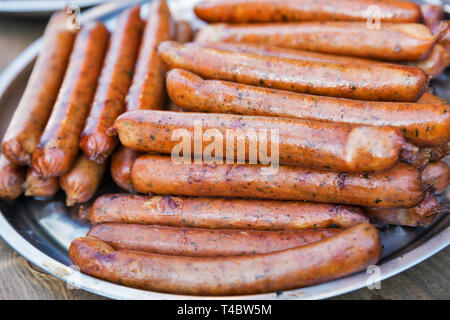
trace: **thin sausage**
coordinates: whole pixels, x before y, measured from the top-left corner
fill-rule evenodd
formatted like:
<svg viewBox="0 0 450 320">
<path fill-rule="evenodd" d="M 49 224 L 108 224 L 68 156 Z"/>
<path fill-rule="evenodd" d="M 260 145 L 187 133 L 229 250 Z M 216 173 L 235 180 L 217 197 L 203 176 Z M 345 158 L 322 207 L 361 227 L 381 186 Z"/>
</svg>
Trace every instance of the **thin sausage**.
<svg viewBox="0 0 450 320">
<path fill-rule="evenodd" d="M 197 33 L 196 42 L 225 42 L 254 43 L 341 55 L 352 56 L 392 61 L 417 61 L 425 59 L 442 36 L 441 34 L 433 35 L 427 26 L 415 23 L 382 23 L 379 28 L 369 29 L 366 22 L 339 22 L 328 21 L 324 22 L 282 23 L 258 24 L 241 24 L 237 25 L 225 24 L 214 24 L 205 26 Z"/>
<path fill-rule="evenodd" d="M 60 188 L 58 178 L 43 178 L 38 175 L 32 168 L 29 168 L 27 172 L 26 180 L 23 187 L 25 192 L 25 196 L 31 196 L 41 198 L 48 198 L 54 196 L 58 192 Z"/>
<path fill-rule="evenodd" d="M 193 31 L 191 26 L 189 22 L 187 21 L 181 20 L 177 20 L 179 21 L 176 21 L 175 35 L 174 39 L 179 42 L 184 43 L 192 41 L 193 35 Z"/>
<path fill-rule="evenodd" d="M 131 179 L 131 168 L 134 161 L 140 154 L 138 152 L 119 146 L 112 156 L 110 169 L 111 175 L 113 179 L 117 186 L 124 190 L 131 192 L 135 192 Z"/>
<path fill-rule="evenodd" d="M 439 204 L 438 200 L 433 196 L 430 195 L 423 200 L 420 204 L 414 207 L 406 209 L 404 208 L 387 209 L 373 208 L 367 208 L 365 209 L 369 216 L 381 222 L 394 225 L 411 226 L 423 226 L 432 222 L 438 214 L 446 213 L 450 213 L 450 206 L 447 204 Z"/>
<path fill-rule="evenodd" d="M 291 0 L 287 1 L 281 0 L 237 0 L 219 1 L 215 1 L 203 1 L 195 5 L 194 10 L 195 14 L 201 19 L 207 22 L 227 22 L 234 23 L 267 22 L 308 21 L 365 21 L 369 20 L 373 17 L 379 17 L 380 21 L 387 22 L 421 22 L 421 13 L 420 8 L 417 4 L 407 1 L 351 0 Z M 378 10 L 376 11 L 370 9 L 374 7 Z"/>
<path fill-rule="evenodd" d="M 164 81 L 165 67 L 162 62 L 157 53 L 157 49 L 160 43 L 164 41 L 173 39 L 174 28 L 167 3 L 163 0 L 155 0 L 151 2 L 144 32 L 133 79 L 126 100 L 126 110 L 147 109 L 161 109 L 164 107 L 165 95 Z"/>
<path fill-rule="evenodd" d="M 271 149 L 271 156 L 281 163 L 302 165 L 310 167 L 325 168 L 346 172 L 375 172 L 389 169 L 397 162 L 401 148 L 415 148 L 405 142 L 399 129 L 387 127 L 369 127 L 272 117 L 246 116 L 223 114 L 211 114 L 159 111 L 150 110 L 138 110 L 122 114 L 115 122 L 114 127 L 118 132 L 120 141 L 125 147 L 142 152 L 155 152 L 165 154 L 175 153 L 182 145 L 183 158 L 189 151 L 194 157 L 209 156 L 221 160 L 222 156 L 228 159 L 247 160 L 263 163 L 264 159 L 263 142 L 266 138 L 267 151 Z M 197 139 L 198 131 L 215 131 L 214 138 L 219 146 L 212 149 L 210 139 Z M 182 143 L 172 137 L 179 132 L 184 132 L 189 137 L 181 136 Z M 279 136 L 278 141 L 274 137 L 274 132 Z M 188 150 L 184 150 L 185 140 Z M 233 138 L 230 133 L 236 133 Z"/>
<path fill-rule="evenodd" d="M 17 198 L 22 194 L 23 190 L 22 186 L 25 180 L 26 170 L 24 167 L 21 167 L 11 162 L 2 154 L 0 156 L 0 198 L 7 200 L 13 200 Z"/>
<path fill-rule="evenodd" d="M 364 269 L 376 263 L 380 258 L 382 249 L 377 229 L 369 224 L 360 224 L 327 239 L 308 245 L 268 254 L 234 257 L 199 257 L 173 256 L 123 250 L 115 250 L 104 242 L 91 237 L 79 238 L 72 242 L 69 251 L 69 257 L 83 272 L 102 279 L 144 289 L 180 294 L 207 295 L 230 295 L 272 292 L 308 286 L 342 277 Z"/>
<path fill-rule="evenodd" d="M 96 87 L 108 41 L 109 34 L 102 22 L 95 22 L 83 27 L 76 40 L 64 80 L 52 113 L 33 156 L 33 169 L 44 178 L 53 177 L 58 177 L 67 173 L 73 165 L 79 150 L 80 135 L 85 123 Z"/>
<path fill-rule="evenodd" d="M 442 161 L 437 161 L 439 162 L 434 162 L 430 163 L 426 166 L 422 172 L 422 180 L 426 183 L 432 185 L 436 189 L 435 194 L 439 194 L 445 191 L 450 182 L 450 169 L 446 162 Z"/>
<path fill-rule="evenodd" d="M 390 170 L 382 173 L 374 174 L 341 174 L 331 171 L 310 169 L 294 166 L 280 165 L 277 172 L 271 175 L 262 174 L 264 166 L 260 165 L 204 164 L 174 164 L 170 156 L 144 155 L 135 160 L 132 170 L 132 182 L 138 192 L 159 194 L 212 197 L 244 197 L 262 199 L 295 200 L 302 200 L 329 203 L 342 203 L 374 207 L 411 207 L 420 203 L 424 197 L 427 189 L 422 183 L 418 170 L 411 165 L 400 163 Z"/>
<path fill-rule="evenodd" d="M 25 91 L 19 103 L 10 123 L 3 139 L 2 148 L 3 154 L 11 161 L 19 165 L 31 165 L 32 155 L 35 150 L 48 119 L 49 118 L 65 73 L 76 35 L 76 32 L 67 29 L 65 23 L 67 18 L 65 13 L 59 12 L 52 16 L 46 29 L 43 38 L 43 43 L 37 60 L 27 84 Z"/>
<path fill-rule="evenodd" d="M 368 221 L 361 210 L 355 207 L 307 202 L 257 200 L 198 198 L 159 196 L 146 196 L 126 194 L 109 194 L 97 198 L 92 207 L 80 209 L 80 218 L 92 224 L 111 223 L 147 224 L 178 227 L 225 229 L 283 230 L 298 230 L 314 228 L 328 228 L 332 227 L 347 228 L 359 223 L 363 223 Z"/>
<path fill-rule="evenodd" d="M 101 182 L 105 170 L 106 164 L 100 164 L 91 160 L 84 154 L 80 154 L 77 159 L 72 169 L 65 175 L 60 177 L 59 181 L 62 189 L 64 190 L 67 196 L 66 201 L 67 206 L 72 206 L 77 203 L 82 203 L 91 199 L 94 195 Z"/>
<path fill-rule="evenodd" d="M 339 98 L 314 96 L 273 89 L 252 86 L 217 80 L 204 80 L 198 76 L 185 70 L 173 69 L 167 74 L 166 83 L 168 93 L 172 101 L 186 111 L 216 113 L 226 113 L 263 116 L 272 116 L 310 120 L 376 126 L 389 126 L 401 129 L 406 139 L 418 146 L 430 146 L 446 143 L 450 140 L 450 106 L 446 104 L 429 104 L 382 102 L 361 101 Z"/>
<path fill-rule="evenodd" d="M 312 229 L 293 231 L 268 231 L 221 229 L 183 228 L 147 225 L 107 223 L 93 227 L 87 235 L 106 242 L 116 250 L 131 250 L 170 255 L 200 257 L 239 256 L 269 253 L 297 247 L 323 240 L 339 233 L 340 229 Z"/>
<path fill-rule="evenodd" d="M 366 100 L 398 101 L 415 102 L 426 91 L 428 79 L 425 73 L 417 68 L 388 64 L 353 65 L 337 63 L 300 60 L 296 59 L 241 52 L 235 52 L 206 47 L 202 44 L 194 43 L 182 44 L 170 41 L 160 44 L 159 52 L 163 60 L 172 68 L 179 68 L 188 70 L 208 79 L 226 80 L 246 84 L 311 94 Z"/>
<path fill-rule="evenodd" d="M 125 109 L 125 98 L 132 80 L 133 72 L 138 51 L 142 26 L 142 22 L 140 16 L 140 7 L 135 7 L 122 13 L 118 19 L 117 26 L 114 30 L 107 53 L 92 106 L 83 131 L 81 137 L 80 147 L 83 151 L 91 160 L 102 163 L 108 158 L 113 151 L 117 143 L 117 138 L 106 134 L 106 132 L 113 124 L 115 120 Z"/>
</svg>

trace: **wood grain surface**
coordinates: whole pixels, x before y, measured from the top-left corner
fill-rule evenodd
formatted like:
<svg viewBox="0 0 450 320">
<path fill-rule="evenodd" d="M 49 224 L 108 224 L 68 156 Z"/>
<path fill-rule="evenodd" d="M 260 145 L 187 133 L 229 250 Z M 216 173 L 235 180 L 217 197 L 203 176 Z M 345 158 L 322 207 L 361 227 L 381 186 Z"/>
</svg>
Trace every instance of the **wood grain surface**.
<svg viewBox="0 0 450 320">
<path fill-rule="evenodd" d="M 450 299 L 450 248 L 448 247 L 442 251 L 424 262 L 396 276 L 381 282 L 381 289 L 370 290 L 366 288 L 334 298 L 337 299 Z M 65 283 L 43 272 L 29 263 L 8 246 L 4 241 L 0 239 L 0 300 L 13 299 L 81 299 L 97 300 L 105 298 L 77 289 L 69 289 Z M 24 49 L 34 40 L 39 37 L 44 29 L 46 20 L 15 17 L 10 19 L 3 16 L 0 19 L 0 72 Z"/>
</svg>

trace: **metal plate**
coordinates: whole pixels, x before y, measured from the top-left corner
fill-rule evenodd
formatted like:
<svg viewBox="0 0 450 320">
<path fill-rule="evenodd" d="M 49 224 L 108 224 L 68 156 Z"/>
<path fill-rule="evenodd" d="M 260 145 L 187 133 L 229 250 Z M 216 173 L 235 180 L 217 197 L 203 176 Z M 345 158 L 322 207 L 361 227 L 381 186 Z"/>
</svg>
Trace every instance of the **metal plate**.
<svg viewBox="0 0 450 320">
<path fill-rule="evenodd" d="M 45 17 L 51 15 L 53 12 L 64 9 L 68 4 L 77 6 L 81 8 L 91 7 L 105 2 L 108 0 L 73 0 L 69 1 L 65 0 L 45 0 L 41 1 L 29 0 L 0 0 L 0 14 L 4 14 L 20 16 L 41 17 Z"/>
<path fill-rule="evenodd" d="M 65 206 L 63 193 L 52 199 L 47 201 L 22 197 L 12 202 L 0 201 L 0 236 L 13 248 L 32 263 L 74 287 L 78 287 L 103 296 L 119 299 L 214 299 L 218 297 L 184 296 L 139 290 L 103 281 L 80 273 L 72 266 L 67 254 L 68 246 L 73 239 L 86 234 L 88 227 L 76 219 L 76 208 L 70 209 Z M 384 248 L 382 259 L 379 263 L 382 280 L 399 273 L 426 259 L 450 244 L 450 216 L 439 216 L 430 226 L 417 228 L 389 227 L 381 231 Z M 3 134 L 25 86 L 35 58 L 42 42 L 37 40 L 9 65 L 0 78 L 0 103 L 1 107 L 0 134 Z M 274 293 L 244 296 L 220 297 L 230 299 L 321 299 L 341 294 L 364 287 L 371 274 L 363 272 L 348 277 L 308 288 L 286 291 L 278 295 Z M 124 8 L 124 4 L 115 2 L 90 10 L 82 15 L 82 21 L 97 19 L 103 20 L 109 28 L 113 28 L 116 15 Z M 196 0 L 178 2 L 174 0 L 169 2 L 176 18 L 192 18 L 192 5 Z M 450 71 L 432 83 L 436 93 L 450 101 Z M 117 191 L 110 177 L 106 177 L 98 193 Z M 144 16 L 147 10 L 145 5 L 142 9 Z M 445 202 L 450 199 L 440 199 Z"/>
</svg>

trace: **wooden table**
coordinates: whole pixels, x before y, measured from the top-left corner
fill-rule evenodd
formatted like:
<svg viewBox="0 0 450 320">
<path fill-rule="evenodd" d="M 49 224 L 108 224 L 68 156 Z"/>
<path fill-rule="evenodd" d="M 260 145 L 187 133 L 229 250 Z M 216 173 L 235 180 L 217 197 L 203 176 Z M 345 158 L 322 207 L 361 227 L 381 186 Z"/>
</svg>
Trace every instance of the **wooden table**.
<svg viewBox="0 0 450 320">
<path fill-rule="evenodd" d="M 382 282 L 380 290 L 370 290 L 366 288 L 334 298 L 338 299 L 450 299 L 450 248 L 448 247 L 442 251 L 424 262 L 394 277 Z M 30 264 L 7 245 L 4 241 L 0 240 L 0 300 L 9 299 L 104 299 L 100 297 L 78 289 L 68 289 L 65 283 L 41 271 Z M 46 20 L 18 18 L 6 18 L 2 16 L 0 20 L 0 72 L 25 48 L 34 40 L 40 36 L 45 26 Z"/>
</svg>

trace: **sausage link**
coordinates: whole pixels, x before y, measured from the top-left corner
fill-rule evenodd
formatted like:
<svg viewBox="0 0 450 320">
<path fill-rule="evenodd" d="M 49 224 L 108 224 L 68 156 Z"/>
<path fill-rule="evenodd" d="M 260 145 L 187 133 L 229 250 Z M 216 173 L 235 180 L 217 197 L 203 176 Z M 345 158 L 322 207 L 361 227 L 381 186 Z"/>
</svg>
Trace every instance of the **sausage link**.
<svg viewBox="0 0 450 320">
<path fill-rule="evenodd" d="M 431 162 L 436 162 L 448 155 L 450 151 L 448 143 L 446 143 L 441 145 L 433 147 L 425 148 L 419 148 L 419 150 L 403 150 L 401 153 L 401 161 L 411 164 L 417 168 L 422 171 L 427 164 Z"/>
<path fill-rule="evenodd" d="M 126 110 L 147 109 L 163 109 L 165 99 L 164 76 L 166 69 L 157 53 L 157 48 L 161 42 L 172 39 L 174 35 L 174 28 L 169 9 L 165 0 L 155 0 L 151 2 L 148 16 L 136 65 L 135 72 L 130 89 L 126 98 Z"/>
<path fill-rule="evenodd" d="M 261 116 L 272 116 L 310 120 L 354 124 L 376 126 L 389 126 L 401 129 L 406 139 L 415 144 L 421 146 L 439 145 L 450 141 L 450 106 L 446 104 L 427 104 L 361 101 L 339 98 L 321 97 L 252 86 L 217 80 L 204 80 L 198 76 L 187 71 L 179 69 L 173 69 L 167 74 L 166 85 L 171 100 L 185 111 L 217 113 L 226 113 Z"/>
<path fill-rule="evenodd" d="M 65 73 L 76 35 L 75 31 L 68 30 L 65 25 L 66 19 L 66 14 L 62 12 L 54 14 L 51 18 L 43 36 L 43 42 L 41 50 L 25 89 L 25 91 L 17 107 L 3 139 L 2 148 L 2 153 L 11 161 L 19 165 L 31 165 L 32 156 L 35 150 L 50 115 Z"/>
<path fill-rule="evenodd" d="M 207 295 L 230 295 L 272 292 L 308 286 L 342 277 L 364 269 L 376 263 L 380 258 L 382 249 L 377 229 L 369 224 L 359 224 L 332 237 L 312 244 L 278 252 L 258 255 L 233 257 L 197 257 L 173 256 L 123 250 L 115 250 L 104 242 L 91 237 L 79 238 L 72 242 L 69 251 L 69 257 L 83 272 L 102 279 L 144 289 L 180 294 Z"/>
<path fill-rule="evenodd" d="M 17 198 L 22 194 L 23 190 L 23 184 L 25 180 L 26 170 L 24 167 L 21 167 L 11 162 L 2 154 L 0 156 L 0 198 L 7 200 L 13 200 Z"/>
<path fill-rule="evenodd" d="M 426 166 L 422 172 L 422 180 L 426 183 L 432 185 L 436 189 L 435 194 L 439 194 L 445 191 L 450 182 L 450 169 L 446 162 L 442 161 L 437 161 L 439 162 L 434 162 L 430 163 Z"/>
<path fill-rule="evenodd" d="M 353 65 L 328 62 L 310 61 L 251 53 L 239 52 L 210 48 L 198 43 L 181 44 L 169 41 L 161 44 L 158 49 L 162 59 L 172 68 L 179 68 L 188 70 L 208 79 L 226 80 L 246 84 L 311 94 L 366 100 L 396 101 L 415 102 L 427 89 L 428 78 L 424 72 L 417 68 L 388 64 L 371 64 L 365 65 L 357 64 Z"/>
<path fill-rule="evenodd" d="M 125 147 L 142 152 L 155 152 L 165 154 L 177 153 L 178 147 L 185 145 L 188 138 L 182 137 L 183 142 L 175 141 L 171 137 L 181 131 L 190 135 L 187 148 L 195 157 L 208 156 L 207 150 L 211 148 L 209 139 L 196 139 L 200 124 L 200 130 L 215 130 L 217 135 L 221 134 L 223 138 L 218 150 L 214 149 L 216 154 L 211 156 L 222 161 L 222 155 L 228 159 L 259 161 L 265 160 L 261 155 L 263 148 L 261 135 L 267 142 L 267 149 L 274 153 L 271 156 L 281 163 L 304 165 L 310 167 L 326 168 L 346 172 L 374 172 L 389 169 L 398 161 L 401 148 L 413 147 L 404 141 L 400 130 L 388 127 L 369 127 L 272 117 L 244 116 L 225 114 L 214 114 L 192 113 L 145 110 L 138 110 L 122 114 L 116 121 L 114 127 L 118 132 L 120 141 Z M 273 132 L 277 132 L 279 142 L 272 141 Z M 231 138 L 230 132 L 235 132 L 235 137 Z M 232 143 L 234 149 L 229 149 Z"/>
<path fill-rule="evenodd" d="M 408 65 L 422 69 L 426 73 L 432 78 L 435 78 L 442 74 L 449 65 L 450 67 L 450 54 L 441 44 L 436 44 L 433 49 L 429 57 L 423 61 L 411 63 Z"/>
<path fill-rule="evenodd" d="M 41 198 L 48 198 L 54 196 L 58 192 L 60 188 L 58 178 L 43 178 L 38 175 L 32 168 L 29 168 L 27 172 L 26 180 L 23 187 L 25 192 L 25 196 L 31 196 Z"/>
<path fill-rule="evenodd" d="M 254 43 L 334 54 L 392 61 L 419 61 L 425 59 L 430 53 L 434 45 L 441 39 L 441 34 L 433 35 L 427 26 L 415 23 L 382 23 L 379 28 L 368 29 L 366 22 L 339 22 L 328 21 L 324 22 L 282 23 L 258 24 L 241 24 L 237 25 L 225 24 L 214 24 L 205 26 L 197 33 L 196 42 L 225 42 Z"/>
<path fill-rule="evenodd" d="M 422 183 L 418 170 L 411 165 L 400 163 L 390 170 L 382 173 L 372 174 L 341 174 L 331 171 L 310 169 L 294 166 L 280 165 L 277 172 L 271 175 L 262 175 L 264 166 L 260 165 L 204 164 L 174 164 L 170 156 L 144 155 L 135 160 L 132 170 L 132 182 L 138 192 L 159 194 L 212 197 L 241 197 L 283 200 L 302 200 L 329 203 L 342 203 L 374 207 L 411 207 L 420 203 L 425 195 L 426 188 Z"/>
<path fill-rule="evenodd" d="M 394 225 L 411 226 L 423 226 L 432 222 L 438 214 L 446 213 L 450 213 L 450 205 L 446 204 L 439 204 L 438 200 L 433 196 L 429 195 L 420 204 L 414 207 L 406 209 L 404 208 L 387 209 L 375 208 L 365 208 L 369 216 L 381 222 Z"/>
<path fill-rule="evenodd" d="M 195 14 L 201 19 L 207 22 L 227 22 L 234 23 L 267 22 L 308 21 L 368 21 L 371 17 L 370 6 L 377 6 L 380 21 L 387 22 L 421 22 L 421 13 L 420 8 L 417 4 L 406 1 L 393 1 L 365 0 L 291 0 L 287 1 L 281 0 L 229 0 L 227 1 L 203 1 L 195 5 L 194 10 Z"/>
<path fill-rule="evenodd" d="M 106 164 L 100 164 L 91 160 L 84 154 L 80 154 L 77 159 L 72 169 L 65 175 L 60 177 L 59 181 L 62 189 L 64 190 L 67 196 L 66 201 L 67 206 L 72 206 L 77 203 L 82 203 L 91 199 L 94 195 L 101 182 L 105 170 Z"/>
<path fill-rule="evenodd" d="M 116 250 L 131 250 L 170 255 L 200 257 L 239 256 L 269 253 L 297 247 L 323 240 L 339 233 L 340 229 L 313 229 L 293 231 L 268 231 L 221 229 L 183 228 L 147 225 L 108 223 L 94 226 L 87 235 L 101 240 L 109 244 Z"/>
<path fill-rule="evenodd" d="M 111 175 L 115 183 L 122 189 L 131 192 L 135 192 L 131 179 L 131 168 L 134 161 L 139 155 L 139 153 L 130 149 L 124 148 L 123 146 L 119 146 L 112 156 L 110 169 Z"/>
<path fill-rule="evenodd" d="M 175 35 L 174 39 L 179 42 L 184 43 L 186 43 L 192 41 L 193 35 L 193 31 L 191 26 L 189 22 L 184 20 L 177 20 L 175 24 Z"/>
<path fill-rule="evenodd" d="M 140 7 L 136 7 L 127 10 L 120 15 L 117 25 L 112 35 L 108 51 L 105 60 L 92 106 L 81 137 L 80 147 L 83 151 L 91 160 L 102 163 L 108 158 L 114 149 L 117 143 L 117 138 L 106 134 L 106 132 L 113 124 L 115 120 L 125 109 L 125 98 L 131 83 L 135 63 L 139 46 L 142 24 L 140 16 Z"/>
<path fill-rule="evenodd" d="M 79 150 L 80 135 L 85 123 L 96 87 L 108 41 L 109 34 L 102 22 L 95 22 L 83 27 L 76 40 L 65 77 L 52 113 L 33 156 L 33 169 L 44 178 L 58 177 L 67 173 L 73 165 Z"/>
<path fill-rule="evenodd" d="M 84 208 L 80 210 L 80 217 L 93 224 L 108 223 L 152 224 L 165 226 L 182 227 L 224 229 L 288 230 L 295 230 L 315 228 L 327 228 L 334 227 L 345 228 L 368 221 L 361 210 L 356 207 L 337 205 L 288 201 L 251 200 L 233 199 L 195 198 L 160 196 L 145 196 L 126 194 L 111 194 L 98 197 L 90 209 Z"/>
</svg>

